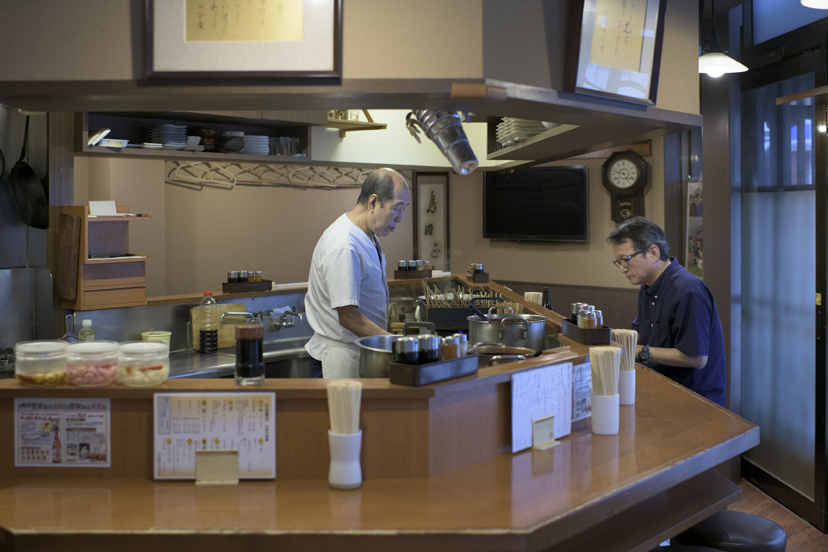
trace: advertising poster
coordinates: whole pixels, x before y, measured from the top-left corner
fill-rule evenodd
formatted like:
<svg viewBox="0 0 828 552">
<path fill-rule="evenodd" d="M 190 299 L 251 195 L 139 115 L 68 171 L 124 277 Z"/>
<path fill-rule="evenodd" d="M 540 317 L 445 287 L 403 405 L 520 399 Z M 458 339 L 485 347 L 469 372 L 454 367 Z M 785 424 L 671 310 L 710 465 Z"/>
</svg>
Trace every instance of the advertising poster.
<svg viewBox="0 0 828 552">
<path fill-rule="evenodd" d="M 109 399 L 15 399 L 15 467 L 111 467 L 111 420 Z"/>
</svg>

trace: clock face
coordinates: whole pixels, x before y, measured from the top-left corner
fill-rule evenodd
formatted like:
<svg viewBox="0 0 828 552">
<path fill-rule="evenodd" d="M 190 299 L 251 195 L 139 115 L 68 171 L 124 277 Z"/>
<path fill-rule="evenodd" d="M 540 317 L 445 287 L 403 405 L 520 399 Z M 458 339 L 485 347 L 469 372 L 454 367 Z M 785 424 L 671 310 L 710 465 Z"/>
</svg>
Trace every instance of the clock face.
<svg viewBox="0 0 828 552">
<path fill-rule="evenodd" d="M 608 174 L 609 181 L 616 187 L 620 189 L 627 189 L 635 184 L 639 177 L 639 171 L 635 164 L 626 159 L 621 159 L 616 161 L 609 167 Z"/>
</svg>

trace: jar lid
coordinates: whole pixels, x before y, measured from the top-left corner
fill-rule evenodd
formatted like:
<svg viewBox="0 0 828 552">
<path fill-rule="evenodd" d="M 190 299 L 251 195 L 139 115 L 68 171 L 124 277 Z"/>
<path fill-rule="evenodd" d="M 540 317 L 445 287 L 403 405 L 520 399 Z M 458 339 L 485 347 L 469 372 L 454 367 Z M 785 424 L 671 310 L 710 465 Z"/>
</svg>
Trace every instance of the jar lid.
<svg viewBox="0 0 828 552">
<path fill-rule="evenodd" d="M 15 355 L 43 355 L 43 356 L 64 353 L 69 345 L 68 342 L 57 340 L 39 340 L 33 341 L 20 342 L 15 345 Z"/>
<path fill-rule="evenodd" d="M 394 341 L 393 344 L 394 350 L 399 353 L 404 353 L 419 352 L 419 346 L 420 342 L 418 337 L 411 336 L 409 337 L 401 337 Z"/>
<path fill-rule="evenodd" d="M 67 352 L 68 354 L 87 355 L 97 355 L 115 352 L 117 349 L 119 344 L 114 341 L 99 341 L 83 341 L 70 343 Z"/>
<path fill-rule="evenodd" d="M 459 338 L 455 335 L 451 336 L 450 336 L 443 338 L 443 344 L 446 345 L 457 345 L 461 344 Z"/>
<path fill-rule="evenodd" d="M 241 324 L 236 326 L 235 333 L 237 339 L 246 339 L 250 340 L 255 339 L 263 339 L 264 335 L 264 327 L 260 324 Z"/>
<path fill-rule="evenodd" d="M 121 343 L 118 349 L 119 354 L 122 354 L 134 356 L 156 356 L 162 354 L 168 354 L 168 343 L 161 341 L 133 341 Z"/>
<path fill-rule="evenodd" d="M 457 333 L 453 334 L 453 337 L 457 337 L 459 343 L 467 343 L 468 341 L 468 337 L 466 334 L 460 333 Z"/>
<path fill-rule="evenodd" d="M 430 351 L 439 349 L 440 344 L 441 340 L 440 336 L 434 335 L 419 335 L 420 349 Z"/>
</svg>

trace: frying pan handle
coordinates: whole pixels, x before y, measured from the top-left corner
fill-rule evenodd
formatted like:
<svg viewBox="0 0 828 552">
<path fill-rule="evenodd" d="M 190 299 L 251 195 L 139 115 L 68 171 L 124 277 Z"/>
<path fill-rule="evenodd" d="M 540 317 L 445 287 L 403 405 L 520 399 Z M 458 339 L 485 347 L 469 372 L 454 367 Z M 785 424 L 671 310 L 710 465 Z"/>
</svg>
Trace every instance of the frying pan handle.
<svg viewBox="0 0 828 552">
<path fill-rule="evenodd" d="M 475 306 L 472 301 L 468 304 L 469 308 L 480 320 L 485 322 L 489 322 L 489 321 L 488 317 Z"/>
<path fill-rule="evenodd" d="M 20 158 L 18 161 L 18 163 L 24 159 L 25 157 L 27 146 L 28 139 L 29 121 L 30 116 L 27 115 L 26 118 L 23 145 Z"/>
</svg>

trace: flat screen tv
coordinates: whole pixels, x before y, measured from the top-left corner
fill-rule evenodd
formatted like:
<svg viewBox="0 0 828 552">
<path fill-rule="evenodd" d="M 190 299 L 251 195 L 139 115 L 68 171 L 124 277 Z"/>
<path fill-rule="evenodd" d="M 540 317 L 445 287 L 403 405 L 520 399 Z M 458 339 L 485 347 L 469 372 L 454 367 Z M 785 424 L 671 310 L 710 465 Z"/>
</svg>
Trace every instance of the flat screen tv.
<svg viewBox="0 0 828 552">
<path fill-rule="evenodd" d="M 588 182 L 586 166 L 560 166 L 556 167 L 532 168 L 508 173 L 484 172 L 483 193 L 483 238 L 525 241 L 558 242 L 588 242 Z"/>
</svg>

